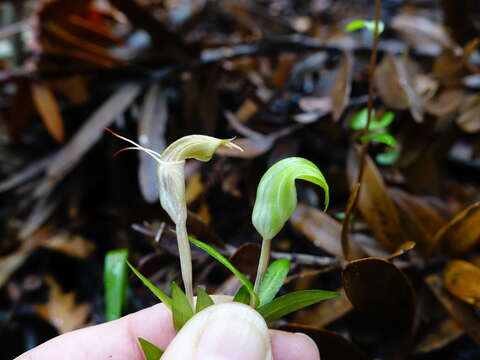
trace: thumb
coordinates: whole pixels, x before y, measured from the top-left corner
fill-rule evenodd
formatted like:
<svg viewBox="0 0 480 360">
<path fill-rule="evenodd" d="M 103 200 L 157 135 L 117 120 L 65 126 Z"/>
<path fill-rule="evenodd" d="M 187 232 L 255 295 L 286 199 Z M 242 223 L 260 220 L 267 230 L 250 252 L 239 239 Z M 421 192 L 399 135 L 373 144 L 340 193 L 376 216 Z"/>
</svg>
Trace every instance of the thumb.
<svg viewBox="0 0 480 360">
<path fill-rule="evenodd" d="M 162 360 L 182 360 L 186 359 L 207 360 L 272 360 L 272 353 L 269 334 L 267 326 L 260 314 L 248 306 L 240 303 L 230 302 L 226 303 L 213 305 L 198 313 L 187 322 L 170 344 L 162 357 Z"/>
</svg>

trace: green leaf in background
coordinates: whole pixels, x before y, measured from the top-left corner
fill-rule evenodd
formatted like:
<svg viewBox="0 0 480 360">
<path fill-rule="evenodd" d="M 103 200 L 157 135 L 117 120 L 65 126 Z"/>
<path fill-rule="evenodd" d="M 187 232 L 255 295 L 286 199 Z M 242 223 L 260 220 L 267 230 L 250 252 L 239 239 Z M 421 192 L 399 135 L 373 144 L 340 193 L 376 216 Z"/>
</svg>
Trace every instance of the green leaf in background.
<svg viewBox="0 0 480 360">
<path fill-rule="evenodd" d="M 337 292 L 318 290 L 304 290 L 290 293 L 282 296 L 274 300 L 267 304 L 257 308 L 257 310 L 264 318 L 266 322 L 271 322 L 280 318 L 290 313 L 324 300 L 330 299 L 338 296 L 341 294 Z"/>
<path fill-rule="evenodd" d="M 295 180 L 299 179 L 308 181 L 321 187 L 325 193 L 325 210 L 328 206 L 329 200 L 329 187 L 323 175 L 316 165 L 306 159 L 298 157 L 289 157 L 278 162 L 271 166 L 263 176 L 258 186 L 255 203 L 252 216 L 252 222 L 257 231 L 261 234 L 263 239 L 272 239 L 281 230 L 285 223 L 295 210 L 297 203 L 297 195 L 295 185 Z"/>
<path fill-rule="evenodd" d="M 375 131 L 384 129 L 388 127 L 392 123 L 394 119 L 394 115 L 392 112 L 388 112 L 383 115 L 379 121 L 375 117 L 375 113 L 376 112 L 372 111 L 372 118 L 369 125 L 369 131 Z M 365 130 L 367 125 L 368 117 L 368 108 L 364 108 L 357 112 L 351 117 L 350 122 L 350 127 L 354 130 Z"/>
<path fill-rule="evenodd" d="M 379 119 L 381 120 L 377 120 L 372 124 L 369 126 L 370 130 L 381 130 L 386 128 L 393 122 L 394 118 L 394 113 L 392 112 L 387 112 Z"/>
<path fill-rule="evenodd" d="M 391 165 L 397 161 L 400 155 L 400 151 L 397 149 L 393 149 L 384 153 L 378 154 L 377 154 L 375 159 L 379 164 L 384 165 Z"/>
<path fill-rule="evenodd" d="M 212 247 L 204 243 L 199 240 L 189 236 L 189 240 L 195 245 L 205 251 L 211 256 L 221 263 L 235 275 L 239 279 L 249 292 L 251 296 L 255 299 L 255 304 L 258 304 L 259 300 L 257 294 L 254 292 L 252 283 L 238 270 L 222 255 L 216 250 Z"/>
<path fill-rule="evenodd" d="M 153 344 L 142 338 L 138 338 L 139 343 L 142 349 L 145 356 L 146 360 L 159 360 L 163 354 L 163 351 L 159 348 Z"/>
<path fill-rule="evenodd" d="M 397 142 L 396 140 L 391 134 L 387 133 L 371 133 L 373 134 L 369 134 L 361 136 L 360 139 L 362 143 L 365 143 L 369 141 L 373 141 L 385 144 L 393 148 L 397 146 Z"/>
<path fill-rule="evenodd" d="M 287 275 L 289 271 L 290 261 L 286 259 L 280 259 L 273 262 L 267 269 L 261 283 L 258 294 L 260 301 L 259 306 L 263 306 L 273 300 L 282 286 Z"/>
<path fill-rule="evenodd" d="M 193 315 L 193 310 L 190 304 L 188 299 L 182 289 L 174 282 L 172 284 L 172 310 L 174 326 L 177 331 L 178 332 L 183 326 Z"/>
<path fill-rule="evenodd" d="M 127 264 L 134 273 L 151 292 L 159 299 L 169 308 L 172 309 L 172 299 L 159 289 L 145 277 L 134 267 L 127 261 Z"/>
<path fill-rule="evenodd" d="M 126 301 L 126 295 L 128 284 L 128 274 L 126 262 L 128 257 L 128 249 L 111 250 L 105 255 L 104 272 L 105 306 L 105 317 L 107 321 L 115 320 L 121 317 Z"/>
<path fill-rule="evenodd" d="M 361 19 L 357 19 L 352 21 L 346 26 L 346 31 L 349 32 L 355 31 L 360 29 L 365 28 L 368 30 L 373 33 L 375 30 L 375 21 L 370 21 Z M 378 35 L 380 35 L 384 30 L 384 23 L 380 21 L 378 25 Z"/>
<path fill-rule="evenodd" d="M 197 300 L 196 304 L 195 313 L 197 313 L 210 306 L 214 304 L 214 302 L 212 299 L 206 292 L 203 288 L 199 287 L 197 289 Z"/>
<path fill-rule="evenodd" d="M 238 302 L 249 305 L 248 304 L 250 303 L 250 294 L 246 287 L 245 286 L 241 286 L 237 292 L 233 299 L 234 302 Z"/>
</svg>

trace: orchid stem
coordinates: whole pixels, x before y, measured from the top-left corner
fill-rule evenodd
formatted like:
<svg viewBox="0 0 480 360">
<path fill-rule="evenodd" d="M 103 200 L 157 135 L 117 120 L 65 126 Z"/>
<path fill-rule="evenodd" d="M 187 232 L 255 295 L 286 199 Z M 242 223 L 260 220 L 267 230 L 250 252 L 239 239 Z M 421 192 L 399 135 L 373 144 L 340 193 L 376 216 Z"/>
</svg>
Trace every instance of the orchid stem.
<svg viewBox="0 0 480 360">
<path fill-rule="evenodd" d="M 180 224 L 176 224 L 176 230 L 179 253 L 180 260 L 181 272 L 184 284 L 185 290 L 186 295 L 193 309 L 193 297 L 192 270 L 191 251 L 187 232 L 185 223 Z"/>
<path fill-rule="evenodd" d="M 258 292 L 260 288 L 263 277 L 268 266 L 270 255 L 271 243 L 271 239 L 265 238 L 264 238 L 262 242 L 261 254 L 260 255 L 256 278 L 254 286 L 254 292 L 258 294 Z"/>
</svg>

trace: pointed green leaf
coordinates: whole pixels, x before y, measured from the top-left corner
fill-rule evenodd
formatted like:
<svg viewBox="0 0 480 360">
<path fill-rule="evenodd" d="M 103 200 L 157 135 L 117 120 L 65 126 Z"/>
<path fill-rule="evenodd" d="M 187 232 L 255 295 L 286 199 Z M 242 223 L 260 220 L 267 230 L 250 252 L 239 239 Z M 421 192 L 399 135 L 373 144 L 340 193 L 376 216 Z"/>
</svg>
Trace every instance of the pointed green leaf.
<svg viewBox="0 0 480 360">
<path fill-rule="evenodd" d="M 287 275 L 289 271 L 290 261 L 286 259 L 280 259 L 273 262 L 267 269 L 263 278 L 259 289 L 258 294 L 260 301 L 259 307 L 266 304 L 273 300 L 282 286 Z"/>
<path fill-rule="evenodd" d="M 126 303 L 126 295 L 128 284 L 128 276 L 126 263 L 128 256 L 128 249 L 111 250 L 105 255 L 104 272 L 105 306 L 105 317 L 107 321 L 118 319 L 122 315 L 122 311 Z"/>
<path fill-rule="evenodd" d="M 174 282 L 172 284 L 172 310 L 174 326 L 177 331 L 178 332 L 183 326 L 193 315 L 193 310 L 185 294 L 181 288 Z"/>
<path fill-rule="evenodd" d="M 203 288 L 199 287 L 197 289 L 197 299 L 195 313 L 197 313 L 206 308 L 214 304 L 214 302 L 210 296 L 206 292 Z"/>
<path fill-rule="evenodd" d="M 373 33 L 375 30 L 375 21 L 369 21 L 361 19 L 356 19 L 347 24 L 346 28 L 345 28 L 347 32 L 350 32 L 365 28 L 371 32 Z M 378 29 L 377 30 L 378 34 L 381 34 L 384 30 L 384 23 L 380 21 L 378 25 Z"/>
<path fill-rule="evenodd" d="M 394 115 L 392 112 L 388 112 L 383 115 L 379 121 L 375 117 L 375 111 L 372 111 L 372 118 L 369 125 L 369 130 L 374 131 L 381 130 L 386 128 L 392 123 L 394 119 Z M 367 125 L 368 115 L 368 108 L 364 108 L 357 112 L 351 117 L 350 122 L 350 127 L 354 130 L 365 130 Z"/>
<path fill-rule="evenodd" d="M 391 147 L 396 147 L 397 145 L 396 139 L 390 134 L 388 133 L 371 133 L 373 134 L 368 134 L 360 137 L 361 142 L 364 143 L 372 140 L 373 141 L 379 142 L 387 145 Z"/>
<path fill-rule="evenodd" d="M 397 149 L 392 149 L 392 150 L 376 155 L 376 160 L 379 164 L 384 165 L 390 165 L 396 162 L 398 159 L 400 155 L 400 151 Z"/>
<path fill-rule="evenodd" d="M 249 305 L 250 301 L 250 294 L 246 287 L 245 286 L 241 286 L 243 287 L 240 287 L 233 299 L 234 302 L 238 302 Z"/>
<path fill-rule="evenodd" d="M 171 309 L 172 307 L 172 299 L 159 289 L 145 277 L 134 267 L 127 261 L 127 264 L 134 273 L 151 292 L 159 299 L 169 308 Z"/>
<path fill-rule="evenodd" d="M 252 216 L 252 222 L 257 231 L 262 235 L 263 239 L 271 239 L 281 230 L 285 223 L 295 210 L 297 203 L 297 197 L 295 185 L 295 180 L 299 179 L 308 181 L 321 187 L 325 193 L 325 210 L 328 206 L 329 200 L 329 187 L 323 175 L 316 165 L 310 161 L 299 157 L 291 157 L 282 160 L 271 166 L 263 176 L 259 184 Z"/>
<path fill-rule="evenodd" d="M 264 318 L 266 322 L 271 322 L 280 318 L 290 313 L 324 300 L 330 299 L 338 296 L 341 294 L 337 292 L 318 290 L 304 290 L 290 293 L 282 296 L 274 300 L 267 304 L 257 308 L 257 310 Z"/>
<path fill-rule="evenodd" d="M 374 123 L 369 125 L 369 130 L 381 130 L 386 128 L 393 122 L 394 118 L 394 113 L 392 112 L 386 112 L 380 119 L 373 122 Z"/>
<path fill-rule="evenodd" d="M 146 360 L 159 360 L 163 354 L 163 351 L 159 348 L 153 344 L 144 339 L 139 337 L 138 340 L 145 356 Z"/>
<path fill-rule="evenodd" d="M 205 251 L 214 258 L 222 264 L 234 274 L 242 283 L 246 287 L 249 292 L 254 298 L 257 305 L 259 300 L 253 289 L 252 283 L 238 270 L 222 255 L 216 250 L 212 247 L 204 243 L 199 240 L 189 236 L 189 240 L 195 245 Z"/>
</svg>

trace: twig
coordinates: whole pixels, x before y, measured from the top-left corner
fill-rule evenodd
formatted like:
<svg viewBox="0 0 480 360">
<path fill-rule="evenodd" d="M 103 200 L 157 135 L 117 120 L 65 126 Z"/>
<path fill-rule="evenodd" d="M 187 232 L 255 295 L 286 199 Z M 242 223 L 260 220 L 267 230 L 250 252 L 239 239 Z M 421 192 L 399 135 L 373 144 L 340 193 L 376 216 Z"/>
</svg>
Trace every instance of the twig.
<svg viewBox="0 0 480 360">
<path fill-rule="evenodd" d="M 359 192 L 361 187 L 368 150 L 369 143 L 368 141 L 362 145 L 360 153 L 360 165 L 356 183 L 350 195 L 345 213 L 345 217 L 342 224 L 342 249 L 346 260 L 350 260 L 350 251 L 348 241 L 348 234 L 350 227 L 351 216 L 356 207 L 358 202 Z M 379 41 L 380 36 L 378 32 L 381 13 L 381 0 L 375 0 L 375 11 L 374 38 L 369 67 L 368 105 L 368 114 L 367 121 L 364 132 L 368 133 L 371 121 L 373 110 L 373 89 Z"/>
</svg>

